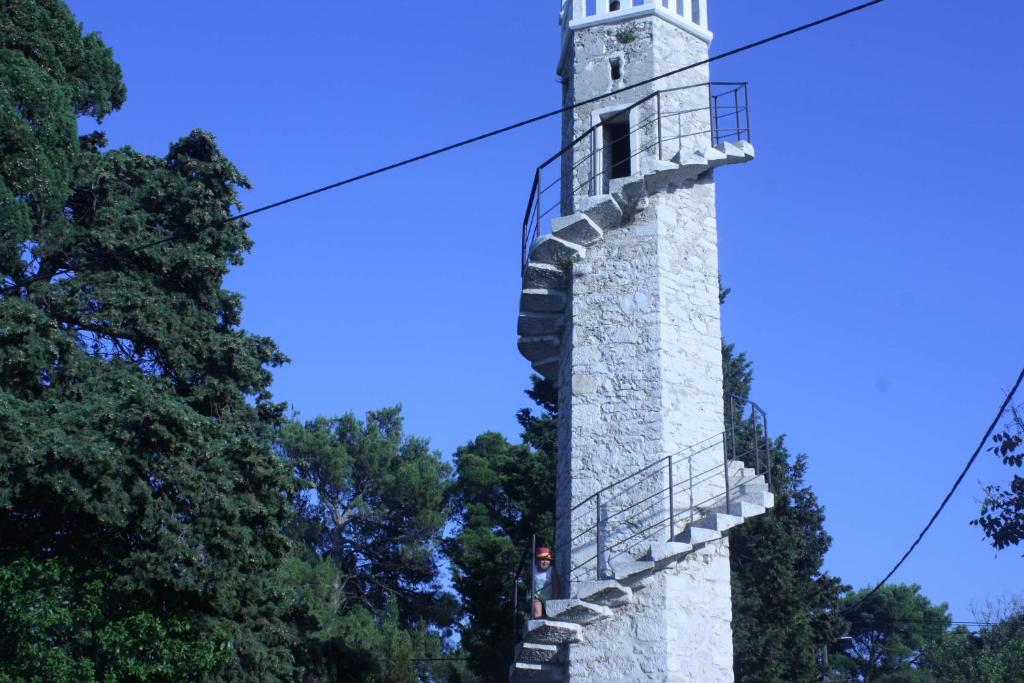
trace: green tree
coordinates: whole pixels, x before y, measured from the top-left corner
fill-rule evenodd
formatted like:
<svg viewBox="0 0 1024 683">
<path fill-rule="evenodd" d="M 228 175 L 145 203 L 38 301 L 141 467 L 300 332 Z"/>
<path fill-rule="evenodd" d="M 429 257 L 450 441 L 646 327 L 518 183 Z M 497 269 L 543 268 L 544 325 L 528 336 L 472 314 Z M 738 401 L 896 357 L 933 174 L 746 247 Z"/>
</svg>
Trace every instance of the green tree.
<svg viewBox="0 0 1024 683">
<path fill-rule="evenodd" d="M 422 668 L 413 660 L 436 659 L 444 654 L 442 638 L 449 633 L 459 615 L 455 598 L 442 589 L 439 559 L 441 534 L 448 517 L 451 468 L 420 438 L 405 436 L 398 407 L 369 413 L 363 422 L 351 414 L 338 418 L 319 418 L 303 423 L 292 421 L 283 426 L 280 437 L 282 453 L 301 483 L 290 528 L 296 551 L 283 568 L 282 584 L 287 587 L 290 621 L 297 626 L 298 655 L 308 679 L 338 681 L 415 681 Z M 436 677 L 445 668 L 436 664 L 429 669 Z"/>
<path fill-rule="evenodd" d="M 903 681 L 939 681 L 927 668 L 925 653 L 941 644 L 946 637 L 951 621 L 946 604 L 933 605 L 928 598 L 920 594 L 920 587 L 916 585 L 898 584 L 884 586 L 876 592 L 868 588 L 845 595 L 842 610 L 849 623 L 848 635 L 853 641 L 843 652 L 832 656 L 830 663 L 834 669 L 856 681 L 895 683 Z"/>
<path fill-rule="evenodd" d="M 219 151 L 211 135 L 197 130 L 171 145 L 166 157 L 145 156 L 129 148 L 105 151 L 102 133 L 78 137 L 77 117 L 101 118 L 123 105 L 126 91 L 110 51 L 96 35 L 86 35 L 61 0 L 0 0 L 0 480 L 0 564 L 4 612 L 10 612 L 20 584 L 36 585 L 43 603 L 71 594 L 95 601 L 97 607 L 65 610 L 62 625 L 46 624 L 46 611 L 29 610 L 22 615 L 44 620 L 34 626 L 12 619 L 0 622 L 2 642 L 19 642 L 18 656 L 0 661 L 0 672 L 23 679 L 61 680 L 30 653 L 37 650 L 80 667 L 63 680 L 182 680 L 174 667 L 191 661 L 177 656 L 183 641 L 224 654 L 195 664 L 194 678 L 216 663 L 215 679 L 242 680 L 289 677 L 294 669 L 275 579 L 288 542 L 282 528 L 288 517 L 288 474 L 271 447 L 281 410 L 269 394 L 270 368 L 285 360 L 272 341 L 240 331 L 240 296 L 222 289 L 223 277 L 250 247 L 244 222 L 228 220 L 247 181 Z M 104 654 L 113 643 L 145 638 L 153 653 L 166 652 L 167 665 L 137 660 L 150 669 L 125 669 Z M 105 624 L 104 634 L 92 632 L 90 624 Z"/>
<path fill-rule="evenodd" d="M 839 580 L 823 571 L 824 557 L 832 542 L 824 527 L 824 510 L 806 481 L 807 459 L 805 455 L 791 456 L 781 436 L 771 442 L 772 463 L 771 474 L 775 506 L 769 513 L 749 520 L 730 532 L 730 543 L 734 620 L 734 665 L 736 680 L 745 683 L 791 683 L 817 680 L 818 672 L 817 655 L 825 645 L 841 634 L 843 624 L 836 611 L 844 587 Z M 749 399 L 753 379 L 750 361 L 730 344 L 722 347 L 726 396 L 741 404 Z M 739 422 L 736 437 L 741 453 L 754 438 L 764 437 L 757 426 Z"/>
<path fill-rule="evenodd" d="M 1020 602 L 1010 603 L 1011 609 L 997 617 L 987 613 L 982 620 L 987 622 L 976 632 L 971 632 L 963 626 L 958 626 L 938 643 L 925 651 L 922 666 L 934 674 L 935 680 L 945 683 L 1014 683 L 1019 680 L 1024 667 L 1024 611 Z"/>
<path fill-rule="evenodd" d="M 1024 540 L 1024 476 L 1015 473 L 1007 488 L 996 485 L 986 486 L 979 517 L 970 523 L 980 527 L 993 546 L 999 550 L 1018 545 Z M 1010 422 L 1003 431 L 993 436 L 993 447 L 989 450 L 1002 460 L 1003 464 L 1019 471 L 1024 467 L 1024 414 L 1019 408 L 1013 408 Z"/>
<path fill-rule="evenodd" d="M 513 612 L 511 587 L 516 571 L 529 572 L 531 537 L 536 532 L 539 545 L 553 542 L 554 496 L 556 458 L 556 395 L 552 384 L 535 376 L 527 393 L 542 409 L 538 414 L 524 408 L 517 416 L 523 431 L 523 444 L 510 444 L 500 433 L 484 433 L 456 451 L 455 460 L 458 478 L 455 490 L 456 531 L 447 546 L 454 568 L 454 584 L 462 597 L 467 619 L 461 633 L 462 647 L 469 657 L 470 669 L 484 681 L 501 680 L 506 678 L 515 643 L 519 641 L 518 618 Z"/>
</svg>

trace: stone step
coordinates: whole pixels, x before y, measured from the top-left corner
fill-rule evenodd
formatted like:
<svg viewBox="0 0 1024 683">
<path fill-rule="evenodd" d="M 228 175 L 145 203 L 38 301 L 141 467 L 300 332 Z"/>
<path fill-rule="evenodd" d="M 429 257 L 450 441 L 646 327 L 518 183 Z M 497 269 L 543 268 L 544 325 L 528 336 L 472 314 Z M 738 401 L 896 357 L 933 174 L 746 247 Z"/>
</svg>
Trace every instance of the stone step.
<svg viewBox="0 0 1024 683">
<path fill-rule="evenodd" d="M 548 233 L 548 235 L 542 235 L 535 240 L 530 251 L 529 262 L 547 264 L 561 267 L 585 257 L 586 249 L 578 244 L 566 241 Z"/>
<path fill-rule="evenodd" d="M 675 542 L 653 542 L 645 555 L 645 559 L 650 560 L 659 565 L 663 565 L 680 559 L 684 556 L 692 551 L 693 547 L 689 543 Z"/>
<path fill-rule="evenodd" d="M 567 293 L 561 290 L 551 289 L 524 289 L 520 298 L 520 313 L 562 313 L 565 309 L 567 302 Z"/>
<path fill-rule="evenodd" d="M 612 617 L 613 613 L 611 607 L 595 604 L 574 598 L 566 599 L 545 601 L 544 606 L 547 618 L 551 620 L 571 622 L 586 625 Z"/>
<path fill-rule="evenodd" d="M 726 155 L 728 162 L 733 163 L 745 162 L 749 159 L 742 149 L 732 142 L 722 142 L 715 146 L 716 149 L 722 152 Z"/>
<path fill-rule="evenodd" d="M 541 619 L 539 620 L 528 620 L 524 626 L 523 635 L 524 641 L 533 643 L 562 644 L 580 642 L 583 627 L 579 624 L 570 622 Z"/>
<path fill-rule="evenodd" d="M 510 677 L 510 681 L 517 682 L 556 683 L 564 680 L 564 667 L 560 665 L 531 663 L 529 662 L 516 662 L 511 666 Z"/>
<path fill-rule="evenodd" d="M 537 664 L 548 664 L 560 662 L 561 658 L 561 648 L 557 644 L 539 643 L 527 643 L 523 642 L 516 645 L 515 649 L 514 660 L 518 662 Z"/>
<path fill-rule="evenodd" d="M 558 356 L 561 341 L 560 337 L 552 335 L 545 336 L 537 336 L 521 337 L 518 341 L 518 347 L 520 352 L 527 360 L 536 361 Z"/>
<path fill-rule="evenodd" d="M 717 512 L 712 512 L 693 523 L 694 527 L 709 529 L 719 532 L 723 532 L 742 523 L 744 518 Z"/>
<path fill-rule="evenodd" d="M 565 325 L 565 316 L 560 313 L 520 313 L 517 329 L 519 336 L 524 337 L 550 336 L 559 337 Z"/>
<path fill-rule="evenodd" d="M 632 602 L 632 589 L 621 584 L 616 580 L 585 581 L 572 586 L 571 597 L 577 598 L 595 604 L 611 607 L 617 607 Z"/>
<path fill-rule="evenodd" d="M 584 197 L 578 200 L 576 208 L 578 212 L 586 214 L 598 227 L 605 231 L 622 226 L 623 212 L 621 208 L 611 195 L 598 195 Z"/>
<path fill-rule="evenodd" d="M 724 504 L 718 508 L 714 508 L 716 512 L 723 512 L 729 515 L 738 517 L 745 520 L 765 513 L 767 509 L 763 506 L 755 503 L 741 500 L 729 502 L 727 511 Z"/>
<path fill-rule="evenodd" d="M 697 152 L 702 158 L 706 160 L 710 168 L 716 168 L 728 163 L 728 158 L 725 153 L 712 147 Z"/>
<path fill-rule="evenodd" d="M 642 173 L 624 178 L 617 178 L 610 181 L 610 192 L 620 206 L 626 206 L 635 207 L 646 199 L 648 192 L 646 186 L 645 177 Z"/>
<path fill-rule="evenodd" d="M 679 537 L 679 540 L 694 546 L 701 545 L 721 538 L 721 533 L 715 530 L 692 525 L 687 527 Z"/>
<path fill-rule="evenodd" d="M 524 273 L 523 286 L 525 290 L 544 289 L 567 290 L 569 282 L 569 276 L 567 271 L 555 265 L 530 261 Z"/>
<path fill-rule="evenodd" d="M 532 362 L 531 364 L 534 370 L 539 374 L 547 379 L 552 380 L 556 379 L 560 371 L 560 359 L 557 355 L 551 357 Z"/>
<path fill-rule="evenodd" d="M 588 247 L 599 241 L 603 236 L 603 230 L 586 214 L 577 212 L 568 216 L 557 218 L 552 221 L 552 234 L 558 238 L 571 243 L 577 244 L 583 247 Z"/>
<path fill-rule="evenodd" d="M 617 558 L 609 562 L 609 570 L 615 580 L 629 584 L 641 579 L 647 574 L 655 569 L 655 562 L 646 560 L 634 560 L 628 557 L 623 557 Z"/>
<path fill-rule="evenodd" d="M 746 140 L 742 140 L 734 144 L 742 150 L 748 160 L 753 160 L 756 156 L 756 151 L 752 143 Z"/>
</svg>

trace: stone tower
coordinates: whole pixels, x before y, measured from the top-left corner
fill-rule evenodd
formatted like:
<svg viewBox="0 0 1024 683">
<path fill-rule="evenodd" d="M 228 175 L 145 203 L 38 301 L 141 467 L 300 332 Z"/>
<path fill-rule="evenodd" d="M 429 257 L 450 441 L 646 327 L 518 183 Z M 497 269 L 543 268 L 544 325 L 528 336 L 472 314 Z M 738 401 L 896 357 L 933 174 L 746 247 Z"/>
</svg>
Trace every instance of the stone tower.
<svg viewBox="0 0 1024 683">
<path fill-rule="evenodd" d="M 732 682 L 732 612 L 727 529 L 772 506 L 760 465 L 729 456 L 724 424 L 714 168 L 753 159 L 745 84 L 710 84 L 706 65 L 630 89 L 634 85 L 709 57 L 708 0 L 565 0 L 562 5 L 563 47 L 558 69 L 564 88 L 563 150 L 537 171 L 524 226 L 523 253 L 524 282 L 519 323 L 520 349 L 537 371 L 556 382 L 559 390 L 559 446 L 555 551 L 562 599 L 548 602 L 545 619 L 528 622 L 512 673 L 519 680 Z"/>
</svg>

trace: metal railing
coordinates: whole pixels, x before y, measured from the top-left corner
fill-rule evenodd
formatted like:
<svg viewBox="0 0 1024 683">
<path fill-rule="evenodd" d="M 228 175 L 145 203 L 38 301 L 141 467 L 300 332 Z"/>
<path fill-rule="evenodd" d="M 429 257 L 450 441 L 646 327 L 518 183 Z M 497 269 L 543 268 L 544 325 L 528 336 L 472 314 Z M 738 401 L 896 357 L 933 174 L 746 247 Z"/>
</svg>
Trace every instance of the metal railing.
<svg viewBox="0 0 1024 683">
<path fill-rule="evenodd" d="M 615 113 L 617 119 L 628 117 L 628 129 L 612 140 L 606 133 L 612 127 L 607 119 L 585 131 L 564 148 L 540 164 L 536 169 L 522 226 L 521 265 L 524 273 L 533 243 L 539 236 L 551 232 L 551 220 L 572 212 L 577 195 L 593 195 L 605 193 L 612 178 L 628 175 L 635 165 L 647 159 L 670 160 L 675 156 L 728 141 L 751 141 L 750 126 L 749 87 L 746 82 L 712 82 L 657 91 Z M 683 108 L 673 103 L 672 94 L 695 89 L 707 89 L 706 106 Z M 626 158 L 606 159 L 614 145 L 629 140 L 629 153 Z"/>
<path fill-rule="evenodd" d="M 568 529 L 569 539 L 553 545 L 556 560 L 570 583 L 607 578 L 610 560 L 624 557 L 646 544 L 677 539 L 689 526 L 712 510 L 729 512 L 742 487 L 760 478 L 771 488 L 772 453 L 766 414 L 756 403 L 729 396 L 726 400 L 725 431 L 690 447 L 663 457 L 602 488 L 556 516 L 555 529 Z"/>
</svg>

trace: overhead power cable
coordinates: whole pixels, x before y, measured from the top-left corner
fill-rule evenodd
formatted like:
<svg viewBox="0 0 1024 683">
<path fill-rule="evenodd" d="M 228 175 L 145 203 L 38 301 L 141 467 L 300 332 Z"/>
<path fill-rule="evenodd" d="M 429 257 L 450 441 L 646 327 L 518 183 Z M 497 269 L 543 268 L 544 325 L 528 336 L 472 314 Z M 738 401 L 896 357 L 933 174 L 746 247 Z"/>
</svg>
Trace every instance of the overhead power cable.
<svg viewBox="0 0 1024 683">
<path fill-rule="evenodd" d="M 247 211 L 242 212 L 206 227 L 215 227 L 246 218 L 332 190 L 376 176 L 504 134 L 605 99 L 612 94 L 604 94 L 544 113 L 483 133 L 383 166 Z M 871 0 L 844 10 L 690 64 L 619 89 L 613 94 L 617 95 L 687 71 L 707 65 L 795 35 L 859 12 L 880 4 L 887 0 Z M 170 235 L 135 247 L 125 251 L 130 255 L 192 234 L 206 228 L 190 228 L 176 231 Z M 6 292 L 38 281 L 39 277 L 34 276 L 6 288 Z"/>
<path fill-rule="evenodd" d="M 957 490 L 994 431 L 1018 389 L 1024 381 L 1024 370 L 1022 370 L 1010 392 L 1006 396 L 995 417 L 980 442 L 951 488 L 922 531 L 901 558 L 883 579 L 869 592 L 852 605 L 846 608 L 847 611 L 860 604 L 878 592 L 896 572 L 909 557 L 923 539 Z"/>
</svg>

